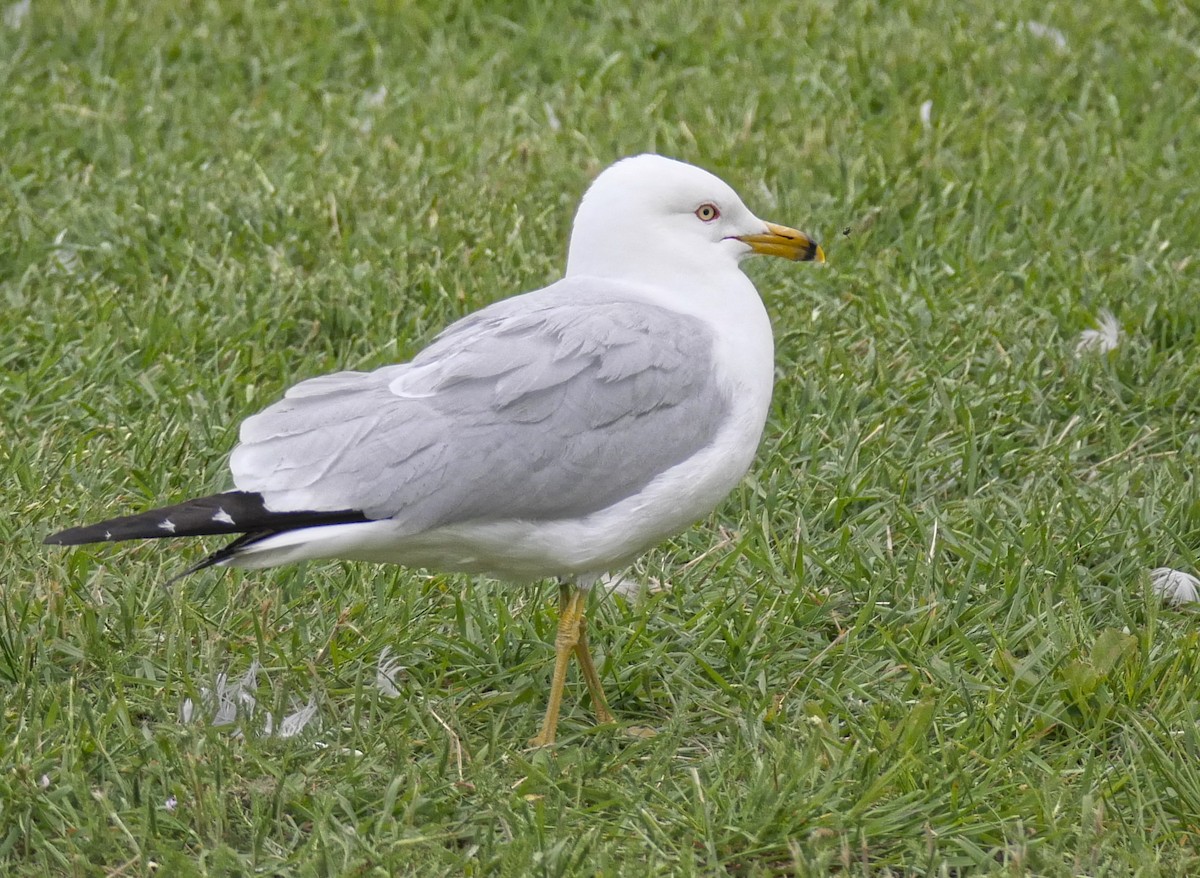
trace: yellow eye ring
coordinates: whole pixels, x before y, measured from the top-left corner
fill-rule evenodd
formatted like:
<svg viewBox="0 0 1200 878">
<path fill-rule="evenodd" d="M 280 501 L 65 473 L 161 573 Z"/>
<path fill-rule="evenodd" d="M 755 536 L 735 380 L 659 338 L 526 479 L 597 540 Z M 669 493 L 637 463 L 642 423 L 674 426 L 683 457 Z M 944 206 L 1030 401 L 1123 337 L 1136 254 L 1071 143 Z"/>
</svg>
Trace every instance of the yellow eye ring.
<svg viewBox="0 0 1200 878">
<path fill-rule="evenodd" d="M 703 222 L 711 222 L 720 217 L 720 209 L 714 204 L 710 203 L 704 203 L 697 208 L 694 213 Z"/>
</svg>

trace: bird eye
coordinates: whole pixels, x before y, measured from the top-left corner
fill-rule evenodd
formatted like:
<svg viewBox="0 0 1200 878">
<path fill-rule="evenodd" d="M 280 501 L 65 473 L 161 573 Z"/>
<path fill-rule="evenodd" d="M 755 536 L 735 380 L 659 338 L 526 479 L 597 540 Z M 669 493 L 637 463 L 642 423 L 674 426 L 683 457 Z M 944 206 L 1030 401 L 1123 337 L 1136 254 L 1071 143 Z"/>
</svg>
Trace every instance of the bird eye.
<svg viewBox="0 0 1200 878">
<path fill-rule="evenodd" d="M 720 212 L 716 205 L 709 203 L 704 203 L 695 210 L 695 215 L 702 221 L 707 223 L 715 220 L 720 216 Z"/>
</svg>

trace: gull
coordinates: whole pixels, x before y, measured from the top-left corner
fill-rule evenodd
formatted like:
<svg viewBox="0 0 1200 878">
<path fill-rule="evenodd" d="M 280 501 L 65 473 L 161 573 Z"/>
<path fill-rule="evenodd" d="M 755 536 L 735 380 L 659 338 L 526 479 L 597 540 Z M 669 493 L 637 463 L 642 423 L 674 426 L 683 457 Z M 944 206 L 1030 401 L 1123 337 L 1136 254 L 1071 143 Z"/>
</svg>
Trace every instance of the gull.
<svg viewBox="0 0 1200 878">
<path fill-rule="evenodd" d="M 586 191 L 574 219 L 564 278 L 545 288 L 498 301 L 450 325 L 408 363 L 314 377 L 289 388 L 281 400 L 244 421 L 229 461 L 233 490 L 53 534 L 44 542 L 58 545 L 198 535 L 237 535 L 234 540 L 183 574 L 213 566 L 257 569 L 315 559 L 346 559 L 490 575 L 517 583 L 556 577 L 560 588 L 554 669 L 546 711 L 533 746 L 553 745 L 570 657 L 577 658 L 598 723 L 614 721 L 588 647 L 585 616 L 587 591 L 599 578 L 710 513 L 747 472 L 761 439 L 773 386 L 773 335 L 764 304 L 740 264 L 754 253 L 824 263 L 822 248 L 806 233 L 757 219 L 728 184 L 698 167 L 646 153 L 619 161 L 602 172 Z"/>
</svg>

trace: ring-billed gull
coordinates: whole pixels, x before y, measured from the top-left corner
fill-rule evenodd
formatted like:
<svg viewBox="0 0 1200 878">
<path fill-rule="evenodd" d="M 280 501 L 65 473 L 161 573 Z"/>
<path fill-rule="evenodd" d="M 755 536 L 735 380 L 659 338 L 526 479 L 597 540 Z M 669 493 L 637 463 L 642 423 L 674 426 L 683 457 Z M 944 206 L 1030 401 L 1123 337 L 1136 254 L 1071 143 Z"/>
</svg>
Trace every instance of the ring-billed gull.
<svg viewBox="0 0 1200 878">
<path fill-rule="evenodd" d="M 173 536 L 239 535 L 188 572 L 211 566 L 262 568 L 309 559 L 363 560 L 487 574 L 518 581 L 557 577 L 561 583 L 555 669 L 545 718 L 533 745 L 553 744 L 569 658 L 577 656 L 599 722 L 613 721 L 587 645 L 584 614 L 587 589 L 600 577 L 711 512 L 748 470 L 763 429 L 773 385 L 773 337 L 764 305 L 739 264 L 753 253 L 824 262 L 823 250 L 807 234 L 758 219 L 727 184 L 704 170 L 660 156 L 642 155 L 620 161 L 602 172 L 586 192 L 573 223 L 565 278 L 543 289 L 497 302 L 451 325 L 410 362 L 366 372 L 340 372 L 298 383 L 278 402 L 243 422 L 230 462 L 235 490 L 51 535 L 45 542 L 60 545 Z"/>
</svg>

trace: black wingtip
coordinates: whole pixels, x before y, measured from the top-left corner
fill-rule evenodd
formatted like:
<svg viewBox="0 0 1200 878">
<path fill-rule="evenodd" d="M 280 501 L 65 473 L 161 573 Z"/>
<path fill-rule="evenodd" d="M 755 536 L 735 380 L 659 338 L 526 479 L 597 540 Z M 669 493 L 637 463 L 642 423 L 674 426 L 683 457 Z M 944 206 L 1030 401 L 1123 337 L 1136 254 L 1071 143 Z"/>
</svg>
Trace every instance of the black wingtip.
<svg viewBox="0 0 1200 878">
<path fill-rule="evenodd" d="M 89 528 L 80 528 L 72 528 L 48 535 L 42 541 L 42 545 L 56 545 L 60 546 L 79 545 L 96 541 L 85 535 L 81 536 L 81 532 L 86 532 Z"/>
<path fill-rule="evenodd" d="M 70 528 L 44 537 L 44 544 L 66 546 L 137 539 L 151 539 L 188 536 L 231 535 L 280 531 L 321 525 L 364 522 L 369 520 L 358 510 L 273 512 L 267 509 L 262 496 L 256 493 L 233 491 L 195 499 L 133 515 L 114 518 L 91 525 Z"/>
<path fill-rule="evenodd" d="M 266 538 L 274 533 L 273 531 L 261 531 L 244 534 L 171 578 L 165 584 L 169 586 L 190 575 L 210 567 L 221 566 L 227 561 L 236 556 L 242 547 Z"/>
<path fill-rule="evenodd" d="M 43 541 L 43 545 L 73 546 L 78 545 L 171 535 L 167 532 L 158 532 L 154 527 L 163 519 L 154 511 L 135 516 L 128 516 L 107 520 L 91 525 L 73 527 L 46 536 Z"/>
</svg>

